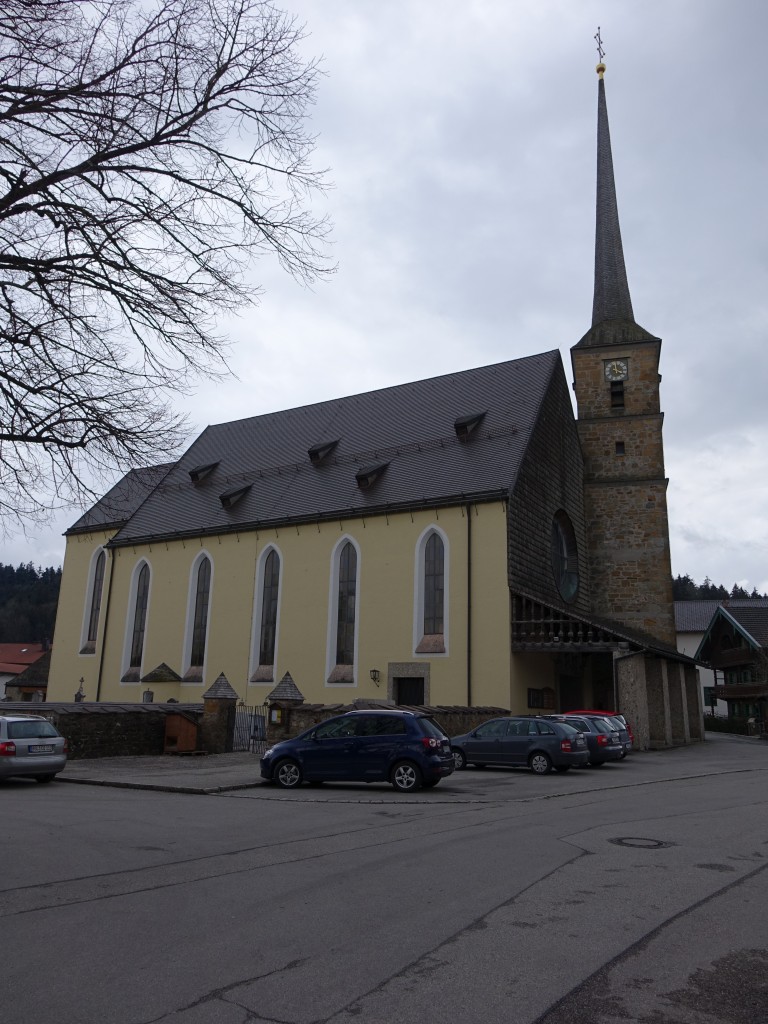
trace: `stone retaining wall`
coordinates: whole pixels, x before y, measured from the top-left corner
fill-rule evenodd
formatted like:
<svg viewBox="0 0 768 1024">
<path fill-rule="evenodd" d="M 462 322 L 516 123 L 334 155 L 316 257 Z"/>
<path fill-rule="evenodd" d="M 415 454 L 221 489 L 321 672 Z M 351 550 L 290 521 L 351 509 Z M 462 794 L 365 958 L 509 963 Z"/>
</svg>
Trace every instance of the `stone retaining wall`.
<svg viewBox="0 0 768 1024">
<path fill-rule="evenodd" d="M 70 759 L 79 759 L 118 756 L 139 756 L 164 754 L 166 715 L 180 711 L 201 718 L 203 705 L 159 704 L 56 703 L 3 702 L 0 706 L 0 713 L 41 715 L 51 722 L 68 741 Z"/>
<path fill-rule="evenodd" d="M 267 730 L 267 740 L 269 744 L 293 737 L 327 719 L 348 711 L 373 709 L 387 710 L 388 704 L 360 701 L 353 704 L 311 704 L 291 705 L 287 702 L 278 702 L 272 707 L 280 710 L 281 722 L 275 723 L 270 712 Z M 435 719 L 448 736 L 459 735 L 469 731 L 488 719 L 509 714 L 507 709 L 491 707 L 426 706 L 406 708 L 414 711 L 426 713 Z"/>
</svg>

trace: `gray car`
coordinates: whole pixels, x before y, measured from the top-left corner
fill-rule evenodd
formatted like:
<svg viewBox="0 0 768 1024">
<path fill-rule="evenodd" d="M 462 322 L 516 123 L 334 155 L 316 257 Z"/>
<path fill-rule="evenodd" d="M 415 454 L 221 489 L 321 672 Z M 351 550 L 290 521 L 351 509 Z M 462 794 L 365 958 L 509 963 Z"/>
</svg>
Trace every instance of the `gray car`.
<svg viewBox="0 0 768 1024">
<path fill-rule="evenodd" d="M 618 731 L 611 726 L 606 719 L 601 717 L 568 713 L 567 715 L 553 716 L 546 716 L 551 720 L 566 722 L 580 731 L 585 737 L 589 752 L 589 762 L 591 766 L 596 767 L 610 761 L 622 759 L 625 755 L 625 750 Z"/>
<path fill-rule="evenodd" d="M 580 732 L 568 723 L 549 721 L 539 717 L 512 716 L 489 720 L 468 733 L 450 739 L 456 769 L 460 770 L 470 763 L 478 766 L 495 765 L 527 767 L 536 774 L 542 775 L 551 771 L 564 772 L 571 767 L 587 764 L 589 757 L 586 740 Z"/>
<path fill-rule="evenodd" d="M 0 715 L 0 780 L 17 776 L 34 778 L 39 783 L 50 783 L 66 765 L 68 749 L 66 740 L 51 723 L 40 715 Z"/>
</svg>

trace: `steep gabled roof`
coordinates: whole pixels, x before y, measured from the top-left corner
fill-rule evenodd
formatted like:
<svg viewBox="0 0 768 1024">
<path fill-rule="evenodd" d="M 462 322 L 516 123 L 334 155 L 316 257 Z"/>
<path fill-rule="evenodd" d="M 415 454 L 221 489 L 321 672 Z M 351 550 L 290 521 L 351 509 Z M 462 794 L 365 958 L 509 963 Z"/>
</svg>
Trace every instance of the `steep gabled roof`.
<svg viewBox="0 0 768 1024">
<path fill-rule="evenodd" d="M 71 527 L 67 530 L 65 535 L 87 532 L 104 529 L 115 529 L 127 522 L 141 504 L 174 465 L 173 462 L 149 467 L 131 470 L 116 484 Z"/>
<path fill-rule="evenodd" d="M 768 608 L 763 605 L 757 606 L 747 606 L 740 604 L 729 603 L 723 607 L 738 625 L 742 633 L 747 635 L 753 639 L 755 643 L 761 647 L 768 647 Z"/>
<path fill-rule="evenodd" d="M 208 427 L 150 493 L 110 543 L 120 545 L 156 539 L 207 535 L 288 523 L 311 522 L 415 508 L 504 498 L 514 481 L 540 407 L 554 373 L 563 373 L 559 352 L 555 351 L 348 397 Z M 477 414 L 478 409 L 487 411 L 469 438 L 458 438 L 454 425 L 460 417 Z M 215 468 L 193 484 L 190 469 L 215 464 Z M 330 440 L 335 442 L 329 453 L 319 460 L 315 453 Z M 236 502 L 222 501 L 222 497 L 248 487 Z M 360 472 L 373 466 L 379 469 L 361 479 Z"/>
<path fill-rule="evenodd" d="M 768 607 L 760 605 L 745 606 L 743 602 L 729 603 L 726 607 L 723 603 L 717 607 L 699 644 L 695 657 L 708 660 L 707 652 L 711 644 L 713 632 L 720 621 L 724 621 L 738 634 L 742 636 L 748 647 L 757 650 L 768 647 Z"/>
</svg>

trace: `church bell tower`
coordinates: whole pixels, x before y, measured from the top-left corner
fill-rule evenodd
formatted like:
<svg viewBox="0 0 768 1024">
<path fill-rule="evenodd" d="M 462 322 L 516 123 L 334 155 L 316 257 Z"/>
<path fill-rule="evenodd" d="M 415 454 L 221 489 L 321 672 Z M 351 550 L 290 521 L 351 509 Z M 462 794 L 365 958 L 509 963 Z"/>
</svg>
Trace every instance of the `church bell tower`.
<svg viewBox="0 0 768 1024">
<path fill-rule="evenodd" d="M 635 322 L 624 261 L 617 206 L 604 81 L 605 64 L 598 64 L 597 192 L 594 291 L 592 326 L 571 351 L 578 429 L 584 460 L 584 503 L 589 555 L 593 612 L 675 646 L 675 632 L 663 444 L 659 365 L 661 341 Z"/>
</svg>

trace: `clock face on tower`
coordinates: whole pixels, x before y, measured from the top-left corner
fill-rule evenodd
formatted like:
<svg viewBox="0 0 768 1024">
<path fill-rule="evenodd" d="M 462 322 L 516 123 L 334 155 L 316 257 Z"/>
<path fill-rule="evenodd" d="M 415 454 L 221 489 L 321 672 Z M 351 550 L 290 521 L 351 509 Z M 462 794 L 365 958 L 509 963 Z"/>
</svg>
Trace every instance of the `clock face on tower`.
<svg viewBox="0 0 768 1024">
<path fill-rule="evenodd" d="M 628 361 L 625 359 L 613 359 L 605 361 L 604 366 L 606 379 L 610 381 L 621 381 L 626 379 L 628 375 Z"/>
</svg>

